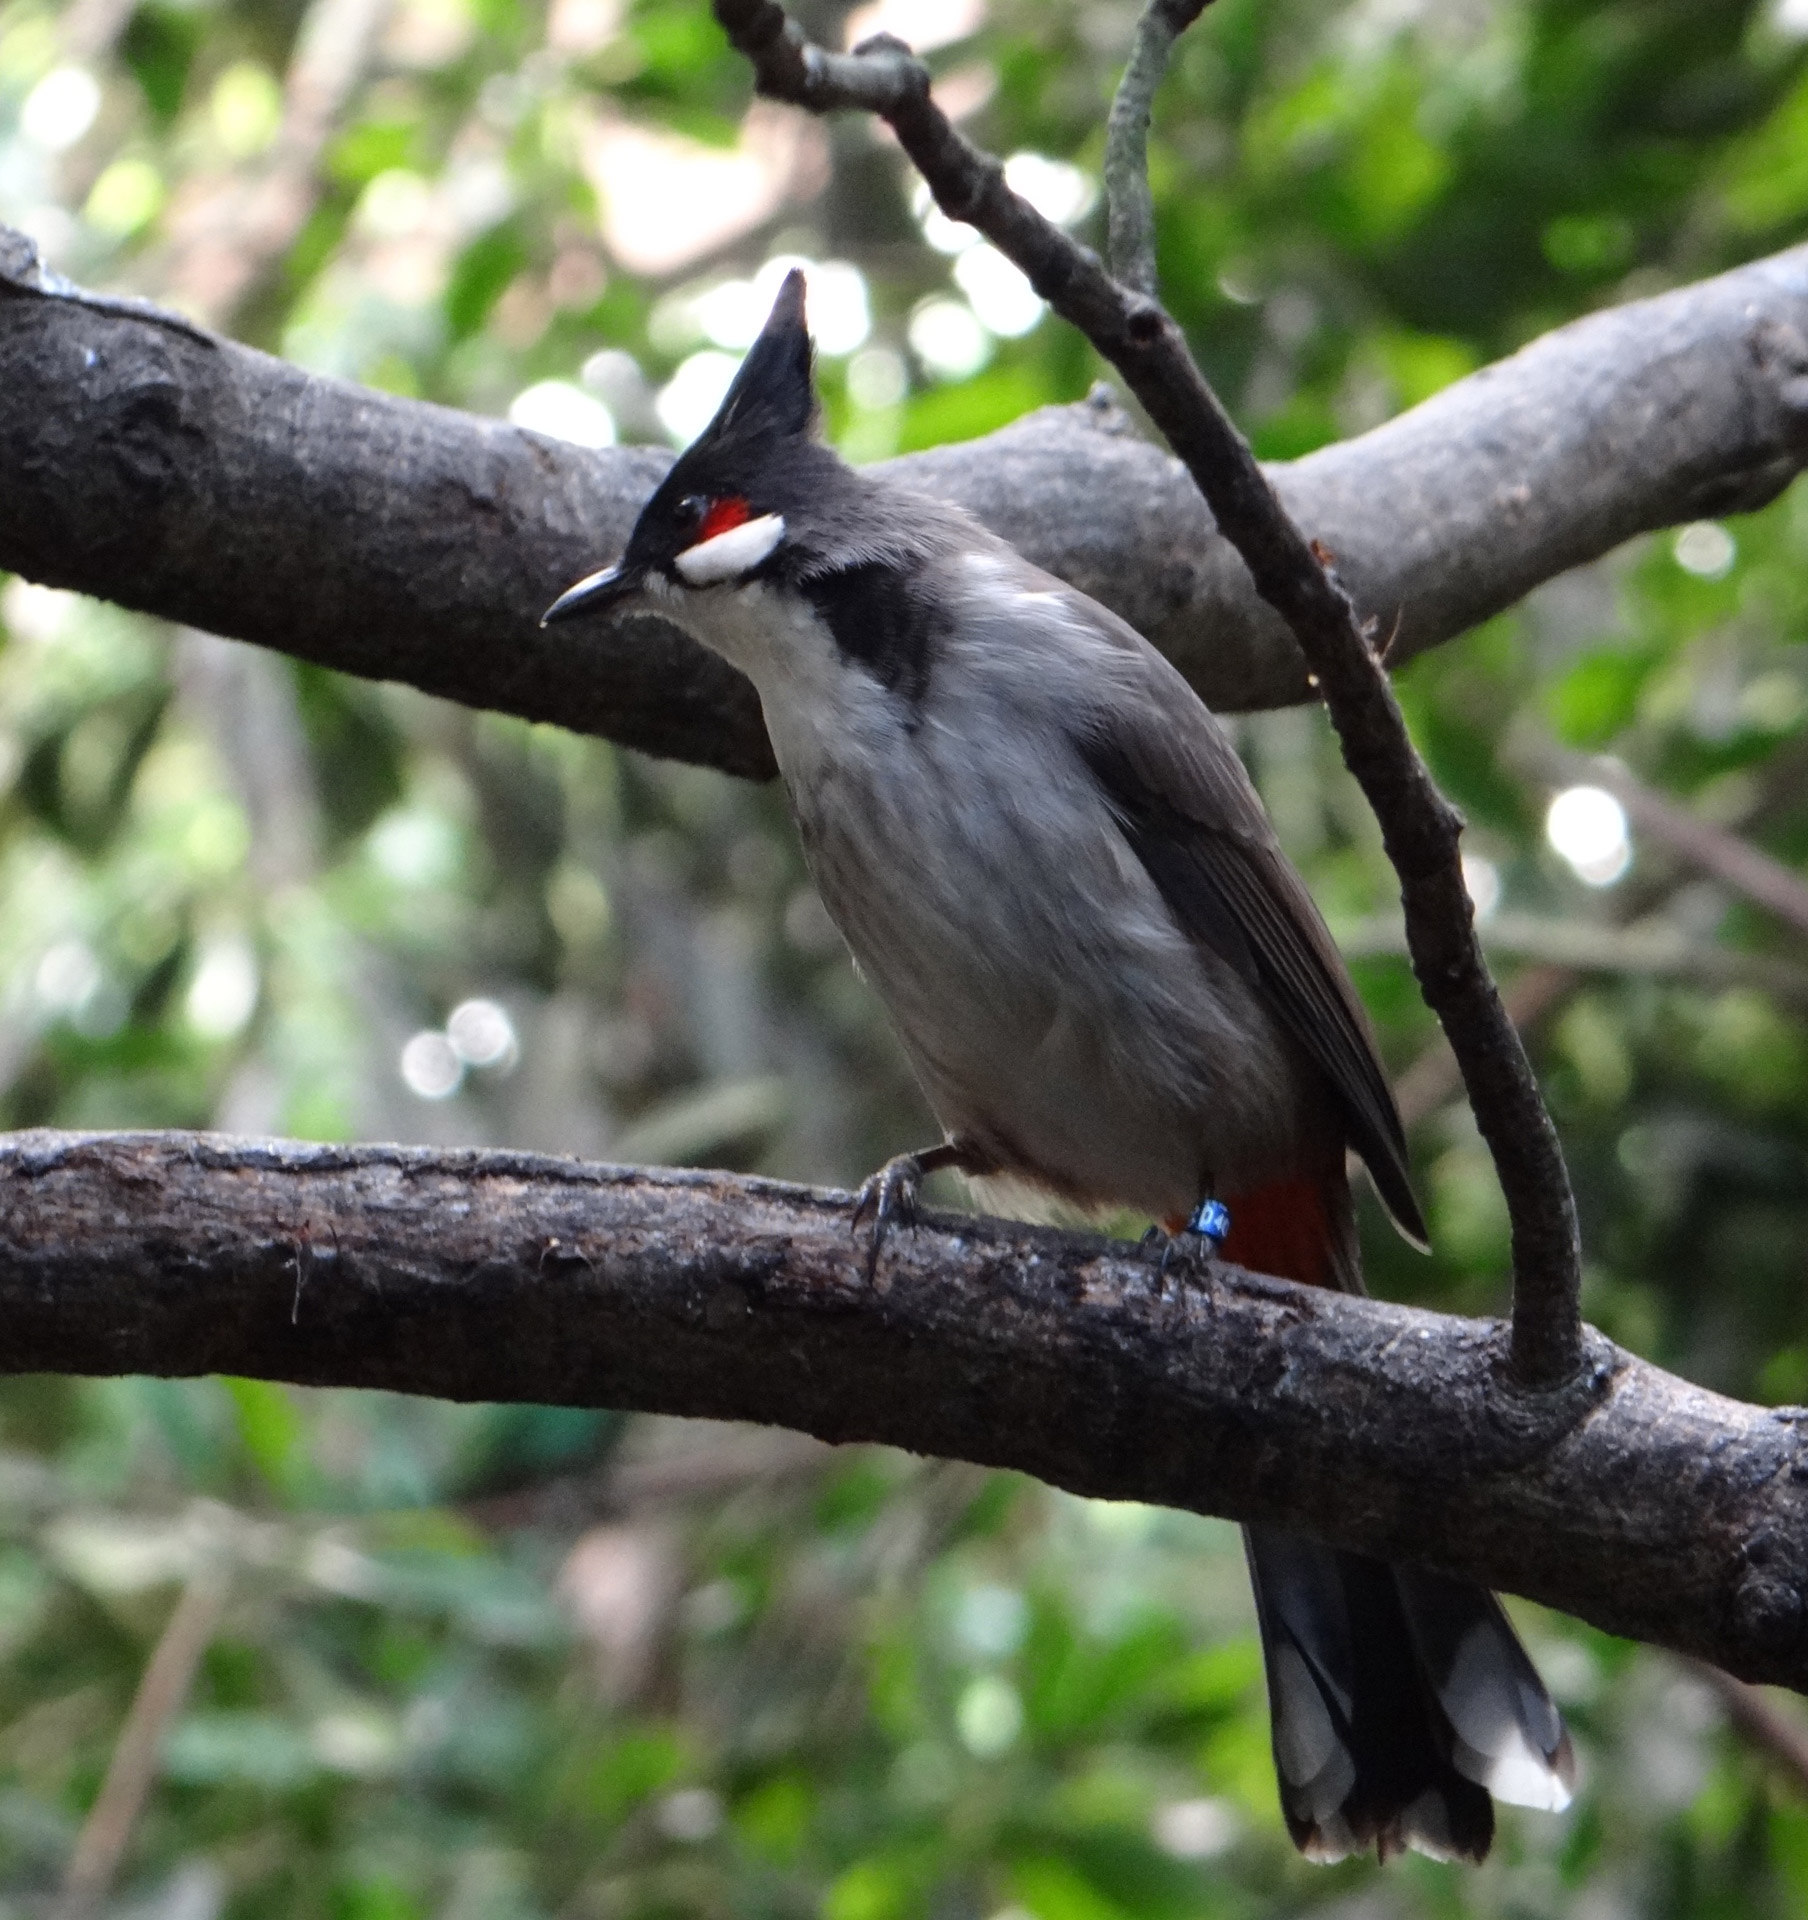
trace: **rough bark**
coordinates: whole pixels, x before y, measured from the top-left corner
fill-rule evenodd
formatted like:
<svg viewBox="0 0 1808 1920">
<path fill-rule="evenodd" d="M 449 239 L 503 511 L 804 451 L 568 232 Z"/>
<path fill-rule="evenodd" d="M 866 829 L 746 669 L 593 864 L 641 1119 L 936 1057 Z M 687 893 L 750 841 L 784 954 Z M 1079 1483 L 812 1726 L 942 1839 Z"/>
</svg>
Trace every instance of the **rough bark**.
<svg viewBox="0 0 1808 1920">
<path fill-rule="evenodd" d="M 739 677 L 666 627 L 542 634 L 535 622 L 555 591 L 615 552 L 669 456 L 651 448 L 592 453 L 489 421 L 316 377 L 255 352 L 46 289 L 13 235 L 0 241 L 0 567 L 326 664 L 755 777 L 772 768 L 754 696 Z M 1373 432 L 1270 471 L 1293 517 L 1328 547 L 1362 610 L 1400 628 L 1395 660 L 1439 644 L 1513 603 L 1538 583 L 1652 527 L 1758 506 L 1782 490 L 1808 456 L 1808 248 L 1798 248 L 1689 288 L 1574 322 Z M 1289 704 L 1309 696 L 1297 650 L 1210 519 L 1179 462 L 1133 435 L 1109 404 L 1037 412 L 993 436 L 894 463 L 918 484 L 966 505 L 1032 557 L 1112 606 L 1150 635 L 1220 710 Z"/>
<path fill-rule="evenodd" d="M 936 1216 L 893 1237 L 869 1286 L 844 1197 L 715 1173 L 645 1172 L 506 1154 L 237 1142 L 211 1136 L 39 1134 L 0 1141 L 0 1306 L 6 1370 L 187 1375 L 213 1371 L 482 1399 L 523 1399 L 763 1421 L 1022 1470 L 1076 1492 L 1294 1525 L 1355 1548 L 1440 1566 L 1561 1607 L 1604 1628 L 1688 1651 L 1750 1679 L 1808 1685 L 1808 1411 L 1749 1408 L 1687 1385 L 1589 1335 L 1589 1368 L 1571 1390 L 1539 1399 L 1500 1391 L 1503 1329 L 1217 1268 L 1206 1285 L 1176 1283 L 1122 1245 L 984 1220 Z"/>
</svg>

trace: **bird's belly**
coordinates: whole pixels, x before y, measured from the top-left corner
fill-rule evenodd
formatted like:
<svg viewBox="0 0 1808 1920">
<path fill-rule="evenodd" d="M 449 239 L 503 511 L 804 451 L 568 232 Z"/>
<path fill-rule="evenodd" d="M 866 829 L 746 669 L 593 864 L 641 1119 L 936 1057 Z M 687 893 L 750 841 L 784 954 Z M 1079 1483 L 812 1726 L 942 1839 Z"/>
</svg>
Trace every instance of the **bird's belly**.
<svg viewBox="0 0 1808 1920">
<path fill-rule="evenodd" d="M 1292 1172 L 1309 1149 L 1311 1077 L 1259 995 L 1228 966 L 1183 936 L 1104 805 L 1086 784 L 1051 791 L 1047 768 L 1010 768 L 967 753 L 950 765 L 889 765 L 882 759 L 826 768 L 792 788 L 807 855 L 824 902 L 889 1013 L 939 1121 L 1014 1172 L 1087 1205 L 1128 1205 L 1158 1216 L 1188 1212 L 1205 1191 L 1233 1192 Z"/>
</svg>

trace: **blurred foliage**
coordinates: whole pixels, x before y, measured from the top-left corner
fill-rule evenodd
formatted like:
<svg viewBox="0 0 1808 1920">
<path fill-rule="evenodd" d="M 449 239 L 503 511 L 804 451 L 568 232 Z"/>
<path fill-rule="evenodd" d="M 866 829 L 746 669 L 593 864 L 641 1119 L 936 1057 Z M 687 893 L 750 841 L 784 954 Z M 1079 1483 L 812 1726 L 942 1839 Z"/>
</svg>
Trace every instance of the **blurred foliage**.
<svg viewBox="0 0 1808 1920">
<path fill-rule="evenodd" d="M 1114 1920 L 1118 1916 L 1771 1916 L 1808 1909 L 1808 1806 L 1722 1725 L 1713 1693 L 1670 1661 L 1542 1615 L 1525 1624 L 1579 1734 L 1585 1791 L 1565 1818 L 1510 1814 L 1488 1867 L 1307 1868 L 1286 1847 L 1272 1795 L 1258 1657 L 1233 1529 L 870 1450 L 773 1457 L 754 1435 L 533 1408 L 461 1408 L 253 1383 L 7 1380 L 0 1401 L 0 1911 L 35 1912 L 59 1875 L 181 1582 L 224 1563 L 231 1593 L 126 1853 L 116 1907 L 148 1918 L 820 1915 L 826 1920 Z M 777 794 L 308 669 L 14 580 L 0 597 L 0 1118 L 8 1125 L 173 1125 L 472 1143 L 723 1164 L 846 1183 L 927 1130 L 904 1067 L 807 884 Z M 1100 369 L 985 249 L 931 216 L 872 129 L 761 111 L 698 0 L 0 0 L 0 209 L 74 276 L 166 298 L 310 367 L 590 441 L 682 438 L 708 411 L 781 255 L 815 261 L 829 427 L 855 458 L 981 433 L 1031 406 L 1080 396 Z M 1374 424 L 1556 323 L 1796 241 L 1808 216 L 1808 7 L 1691 0 L 1219 0 L 1181 49 L 1157 110 L 1153 156 L 1164 292 L 1263 453 L 1284 458 Z M 1541 752 L 1598 749 L 1789 862 L 1808 856 L 1808 502 L 1798 489 L 1758 516 L 1652 539 L 1564 581 L 1402 676 L 1414 731 L 1471 820 L 1477 891 L 1529 925 L 1671 930 L 1708 957 L 1792 958 L 1788 935 L 1642 838 L 1614 885 L 1589 886 L 1546 840 Z M 1590 1316 L 1641 1352 L 1732 1393 L 1808 1399 L 1808 1057 L 1797 996 L 1629 962 L 1572 981 L 1535 1036 L 1586 1221 Z M 1051 212 L 1092 236 L 1103 110 L 1136 10 L 1122 0 L 917 0 L 885 21 L 933 51 L 945 94 Z M 1434 1041 L 1403 963 L 1385 956 L 1389 875 L 1317 715 L 1246 720 L 1241 737 L 1285 839 L 1344 932 L 1391 1059 L 1403 1068 Z M 1438 1252 L 1421 1261 L 1369 1221 L 1376 1290 L 1477 1312 L 1503 1300 L 1505 1220 L 1473 1123 L 1447 1098 L 1414 1131 Z"/>
</svg>

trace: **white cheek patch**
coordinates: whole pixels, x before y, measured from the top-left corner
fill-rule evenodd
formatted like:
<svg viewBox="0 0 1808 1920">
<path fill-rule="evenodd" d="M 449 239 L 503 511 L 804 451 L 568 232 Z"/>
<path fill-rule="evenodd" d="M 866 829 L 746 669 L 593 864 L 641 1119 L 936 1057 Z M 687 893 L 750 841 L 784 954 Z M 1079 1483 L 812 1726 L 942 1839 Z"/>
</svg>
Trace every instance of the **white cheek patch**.
<svg viewBox="0 0 1808 1920">
<path fill-rule="evenodd" d="M 694 587 L 706 587 L 737 579 L 755 568 L 773 552 L 786 531 L 782 515 L 768 514 L 745 522 L 694 545 L 677 555 L 674 564 L 683 581 Z"/>
</svg>

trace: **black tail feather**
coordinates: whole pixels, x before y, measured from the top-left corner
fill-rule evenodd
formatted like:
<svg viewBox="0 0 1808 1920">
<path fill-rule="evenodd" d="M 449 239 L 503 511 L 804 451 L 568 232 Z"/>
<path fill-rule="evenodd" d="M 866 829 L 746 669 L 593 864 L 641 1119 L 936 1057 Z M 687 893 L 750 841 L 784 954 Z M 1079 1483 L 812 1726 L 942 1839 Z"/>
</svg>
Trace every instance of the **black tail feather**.
<svg viewBox="0 0 1808 1920">
<path fill-rule="evenodd" d="M 1557 1811 L 1568 1805 L 1575 1779 L 1574 1755 L 1562 1719 L 1495 1597 L 1474 1585 L 1416 1569 L 1393 1568 L 1393 1576 L 1419 1658 L 1450 1733 L 1451 1760 L 1461 1773 L 1509 1803 Z"/>
<path fill-rule="evenodd" d="M 1264 1646 L 1281 1805 L 1295 1844 L 1311 1858 L 1330 1861 L 1374 1846 L 1382 1858 L 1408 1847 L 1445 1859 L 1483 1860 L 1495 1828 L 1490 1789 L 1519 1803 L 1556 1807 L 1565 1804 L 1572 1769 L 1560 1719 L 1495 1600 L 1477 1588 L 1332 1549 L 1271 1528 L 1249 1528 L 1244 1531 Z"/>
</svg>

